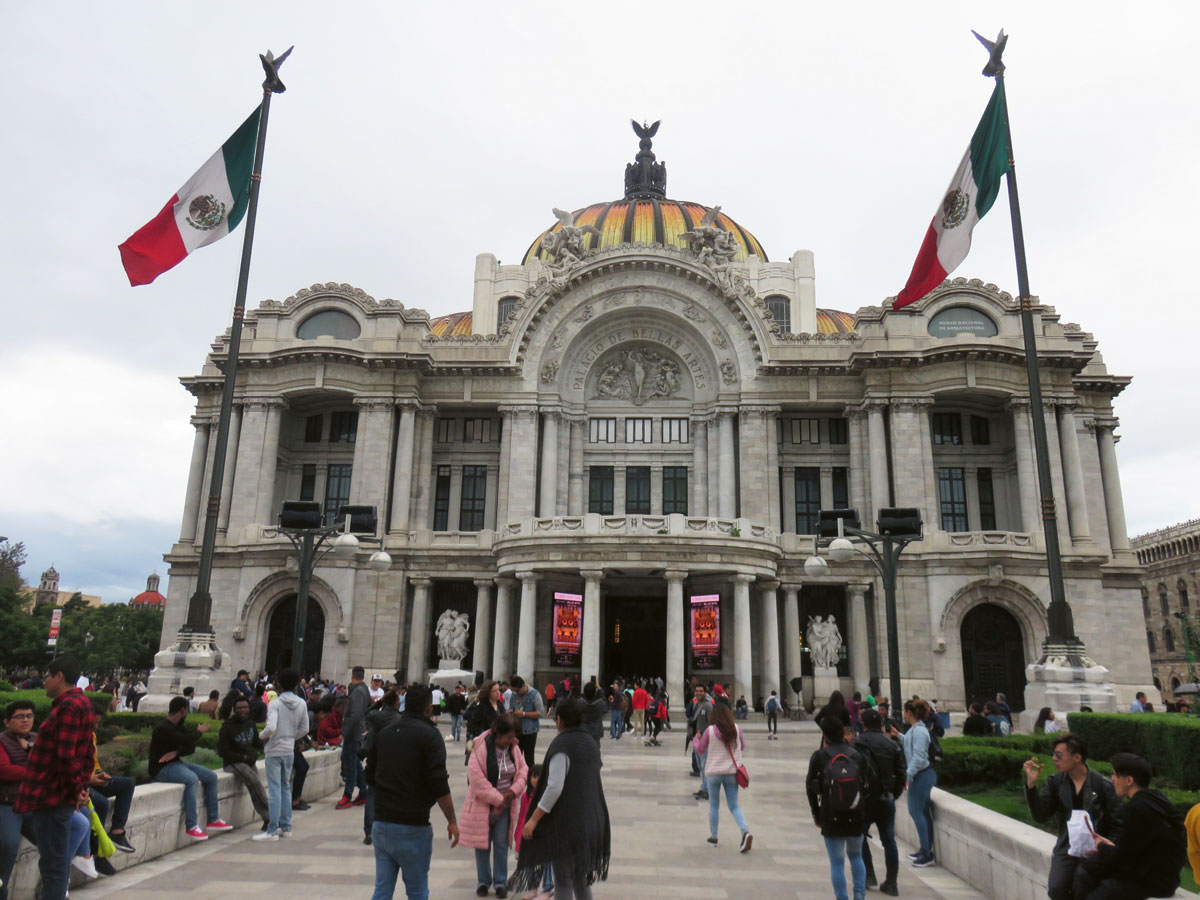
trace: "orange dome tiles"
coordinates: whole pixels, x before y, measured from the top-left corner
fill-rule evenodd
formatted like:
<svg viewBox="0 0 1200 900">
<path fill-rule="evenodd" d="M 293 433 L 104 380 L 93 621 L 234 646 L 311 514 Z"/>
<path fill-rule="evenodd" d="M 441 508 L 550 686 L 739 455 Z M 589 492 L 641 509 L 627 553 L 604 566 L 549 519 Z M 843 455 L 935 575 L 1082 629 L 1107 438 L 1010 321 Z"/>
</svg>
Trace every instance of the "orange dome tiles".
<svg viewBox="0 0 1200 900">
<path fill-rule="evenodd" d="M 643 199 L 594 204 L 574 212 L 576 225 L 592 225 L 602 233 L 598 236 L 590 234 L 585 236 L 585 246 L 589 249 L 613 247 L 628 243 L 655 243 L 687 249 L 689 244 L 681 237 L 703 218 L 710 208 L 696 203 L 668 200 L 647 200 Z M 757 239 L 722 212 L 717 219 L 719 225 L 734 235 L 738 248 L 735 260 L 743 263 L 751 253 L 767 262 L 767 257 Z M 523 259 L 525 265 L 535 258 L 547 262 L 541 246 L 544 235 L 559 230 L 561 226 L 556 224 L 541 235 L 531 244 Z"/>
<path fill-rule="evenodd" d="M 430 334 L 441 337 L 472 334 L 472 311 L 455 313 L 432 319 L 430 323 Z M 817 309 L 817 332 L 823 334 L 845 334 L 854 332 L 855 315 L 841 311 L 825 309 Z"/>
<path fill-rule="evenodd" d="M 853 333 L 854 329 L 855 315 L 837 310 L 817 309 L 817 332 L 823 334 Z"/>
<path fill-rule="evenodd" d="M 472 311 L 454 313 L 431 319 L 429 333 L 439 337 L 446 337 L 466 335 L 470 335 L 472 331 Z"/>
</svg>

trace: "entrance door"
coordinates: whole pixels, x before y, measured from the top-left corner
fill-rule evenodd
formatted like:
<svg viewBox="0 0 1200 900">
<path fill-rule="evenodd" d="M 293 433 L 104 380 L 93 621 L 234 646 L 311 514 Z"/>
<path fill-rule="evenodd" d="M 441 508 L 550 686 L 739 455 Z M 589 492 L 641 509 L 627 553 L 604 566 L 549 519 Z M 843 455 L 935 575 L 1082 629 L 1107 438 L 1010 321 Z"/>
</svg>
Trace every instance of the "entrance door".
<svg viewBox="0 0 1200 900">
<path fill-rule="evenodd" d="M 280 601 L 272 612 L 269 625 L 266 657 L 264 663 L 265 670 L 273 674 L 292 664 L 291 660 L 297 597 L 294 593 Z M 304 642 L 304 660 L 299 672 L 306 675 L 319 672 L 321 666 L 325 625 L 324 613 L 319 603 L 310 596 L 307 606 L 307 625 Z"/>
<path fill-rule="evenodd" d="M 998 605 L 985 603 L 971 609 L 964 617 L 961 628 L 962 659 L 967 702 L 992 700 L 997 693 L 1004 693 L 1011 708 L 1016 712 L 1024 709 L 1025 668 L 1024 647 L 1020 625 L 1012 614 Z"/>
<path fill-rule="evenodd" d="M 665 676 L 666 636 L 666 598 L 636 598 L 608 597 L 605 602 L 605 641 L 603 667 L 607 681 L 620 677 L 639 675 L 643 677 Z"/>
</svg>

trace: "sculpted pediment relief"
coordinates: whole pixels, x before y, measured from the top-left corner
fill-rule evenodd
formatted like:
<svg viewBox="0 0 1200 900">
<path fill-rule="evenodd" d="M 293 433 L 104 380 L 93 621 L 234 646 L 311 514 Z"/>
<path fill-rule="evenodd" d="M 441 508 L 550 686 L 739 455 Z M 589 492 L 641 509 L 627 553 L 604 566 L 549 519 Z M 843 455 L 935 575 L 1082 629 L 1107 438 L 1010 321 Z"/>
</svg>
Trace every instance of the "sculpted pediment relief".
<svg viewBox="0 0 1200 900">
<path fill-rule="evenodd" d="M 610 359 L 600 366 L 590 398 L 627 400 L 638 406 L 657 398 L 671 399 L 679 397 L 683 382 L 682 370 L 679 362 L 667 354 L 647 345 L 634 345 L 619 350 L 615 359 Z"/>
</svg>

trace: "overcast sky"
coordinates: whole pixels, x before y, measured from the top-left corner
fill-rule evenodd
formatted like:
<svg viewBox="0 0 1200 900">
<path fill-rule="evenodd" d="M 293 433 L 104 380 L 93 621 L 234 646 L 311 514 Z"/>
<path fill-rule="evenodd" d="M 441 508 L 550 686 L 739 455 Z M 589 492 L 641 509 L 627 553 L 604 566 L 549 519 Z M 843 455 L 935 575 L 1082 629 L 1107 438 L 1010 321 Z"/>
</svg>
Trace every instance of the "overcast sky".
<svg viewBox="0 0 1200 900">
<path fill-rule="evenodd" d="M 0 36 L 0 103 L 8 135 L 0 144 L 5 180 L 0 257 L 8 286 L 0 329 L 0 378 L 10 430 L 0 446 L 0 533 L 28 545 L 27 579 L 54 563 L 64 586 L 122 602 L 138 592 L 177 536 L 192 440 L 192 399 L 176 378 L 197 373 L 213 339 L 229 324 L 242 234 L 201 250 L 148 287 L 129 288 L 115 247 L 155 213 L 252 110 L 260 96 L 259 51 L 297 46 L 282 73 L 289 90 L 273 102 L 248 305 L 335 280 L 437 315 L 470 308 L 474 254 L 487 251 L 515 264 L 558 207 L 573 209 L 622 196 L 624 166 L 637 150 L 628 118 L 662 120 L 654 150 L 668 166 L 670 197 L 722 206 L 780 261 L 802 247 L 816 253 L 818 306 L 852 311 L 896 294 L 992 88 L 970 29 L 1010 32 L 1007 82 L 1033 292 L 1096 336 L 1109 370 L 1135 379 L 1118 400 L 1121 472 L 1130 532 L 1139 533 L 1200 515 L 1194 346 L 1200 330 L 1195 272 L 1200 97 L 1194 70 L 1200 5 L 1104 3 L 723 3 L 270 4 L 211 1 L 201 5 L 152 2 L 7 4 Z M 1007 208 L 1001 201 L 975 231 L 974 249 L 958 272 L 1016 291 Z"/>
</svg>

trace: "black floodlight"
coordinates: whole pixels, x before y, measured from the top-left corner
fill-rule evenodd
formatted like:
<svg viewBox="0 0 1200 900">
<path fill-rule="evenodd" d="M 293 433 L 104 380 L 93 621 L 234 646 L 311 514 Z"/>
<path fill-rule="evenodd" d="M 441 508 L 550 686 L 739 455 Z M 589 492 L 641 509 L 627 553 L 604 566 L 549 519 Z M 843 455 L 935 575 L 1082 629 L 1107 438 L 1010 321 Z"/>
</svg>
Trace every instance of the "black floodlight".
<svg viewBox="0 0 1200 900">
<path fill-rule="evenodd" d="M 349 532 L 356 534 L 376 535 L 378 523 L 376 506 L 370 505 L 342 505 L 339 509 L 334 523 L 339 526 L 343 525 L 348 515 L 350 519 Z"/>
<path fill-rule="evenodd" d="M 880 535 L 887 537 L 920 538 L 922 534 L 922 522 L 919 509 L 915 508 L 884 508 L 879 510 L 877 526 Z"/>
<path fill-rule="evenodd" d="M 286 529 L 315 529 L 321 527 L 321 504 L 315 501 L 283 501 L 279 517 L 279 527 Z"/>
<path fill-rule="evenodd" d="M 831 510 L 820 510 L 818 516 L 818 537 L 823 538 L 835 538 L 839 536 L 838 525 L 838 520 L 842 521 L 844 529 L 861 529 L 860 520 L 857 511 L 853 509 L 833 509 Z"/>
</svg>

